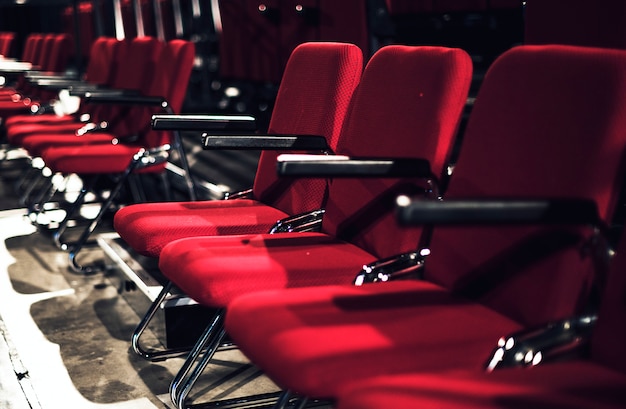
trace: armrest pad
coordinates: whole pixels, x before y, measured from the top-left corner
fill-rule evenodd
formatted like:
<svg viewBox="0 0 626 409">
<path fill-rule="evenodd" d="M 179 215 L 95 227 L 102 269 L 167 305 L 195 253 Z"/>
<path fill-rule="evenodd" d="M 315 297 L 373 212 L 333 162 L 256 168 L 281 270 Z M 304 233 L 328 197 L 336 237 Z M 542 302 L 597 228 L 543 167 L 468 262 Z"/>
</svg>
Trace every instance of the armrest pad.
<svg viewBox="0 0 626 409">
<path fill-rule="evenodd" d="M 205 131 L 229 131 L 233 132 L 238 131 L 242 132 L 256 130 L 256 122 L 254 117 L 241 115 L 183 115 L 163 114 L 161 115 L 153 115 L 152 120 L 152 127 L 154 130 Z"/>
<path fill-rule="evenodd" d="M 30 71 L 25 73 L 25 79 L 32 81 L 44 80 L 59 81 L 80 81 L 80 78 L 75 74 L 58 72 L 34 71 Z"/>
<path fill-rule="evenodd" d="M 85 94 L 85 101 L 93 103 L 102 103 L 123 104 L 134 105 L 157 106 L 163 105 L 166 101 L 161 97 L 143 96 L 143 95 L 121 92 L 93 91 L 95 92 L 89 92 Z"/>
<path fill-rule="evenodd" d="M 397 201 L 398 207 L 398 220 L 401 225 L 444 224 L 466 225 L 471 224 L 518 224 L 527 223 L 556 224 L 560 223 L 571 224 L 601 224 L 595 202 L 587 199 L 534 199 L 526 200 L 522 199 L 482 200 L 446 200 L 442 201 L 411 199 L 405 196 L 400 196 Z"/>
<path fill-rule="evenodd" d="M 325 138 L 321 136 L 305 135 L 203 135 L 203 143 L 204 149 L 230 149 L 243 150 L 247 149 L 286 150 L 324 151 L 329 149 Z"/>
<path fill-rule="evenodd" d="M 85 88 L 96 89 L 99 87 L 95 84 L 93 84 L 77 79 L 72 79 L 50 78 L 40 78 L 29 78 L 28 80 L 32 83 L 38 85 L 36 86 L 62 89 L 63 88 L 68 89 L 73 88 L 80 89 Z"/>
<path fill-rule="evenodd" d="M 284 176 L 338 177 L 432 177 L 429 161 L 419 158 L 392 158 L 386 159 L 352 158 L 345 156 L 299 155 L 280 155 L 277 162 L 278 174 Z"/>
<path fill-rule="evenodd" d="M 82 86 L 72 87 L 69 89 L 70 95 L 86 98 L 90 93 L 92 98 L 96 96 L 96 93 L 99 98 L 104 98 L 109 95 L 112 98 L 116 96 L 125 96 L 140 95 L 137 90 L 115 89 L 101 89 L 95 86 L 86 85 L 88 86 Z"/>
</svg>

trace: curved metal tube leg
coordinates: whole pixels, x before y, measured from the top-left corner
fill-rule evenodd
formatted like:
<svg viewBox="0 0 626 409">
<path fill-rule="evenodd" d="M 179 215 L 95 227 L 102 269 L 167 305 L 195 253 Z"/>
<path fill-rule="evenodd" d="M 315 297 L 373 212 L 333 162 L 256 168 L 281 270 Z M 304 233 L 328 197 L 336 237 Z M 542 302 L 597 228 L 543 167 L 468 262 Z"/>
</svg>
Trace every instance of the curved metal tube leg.
<svg viewBox="0 0 626 409">
<path fill-rule="evenodd" d="M 277 401 L 276 402 L 272 408 L 273 409 L 284 409 L 288 405 L 290 401 L 292 396 L 292 392 L 289 390 L 285 390 L 280 393 L 280 395 Z"/>
<path fill-rule="evenodd" d="M 207 327 L 198 340 L 189 354 L 183 365 L 170 384 L 170 396 L 172 401 L 177 407 L 181 409 L 185 407 L 185 401 L 192 388 L 206 366 L 212 358 L 225 336 L 224 321 L 225 309 L 217 311 L 212 321 Z"/>
<path fill-rule="evenodd" d="M 96 175 L 86 186 L 83 185 L 79 194 L 68 210 L 63 220 L 59 225 L 53 235 L 53 240 L 55 244 L 59 249 L 66 250 L 70 247 L 61 241 L 61 238 L 67 228 L 68 223 L 84 202 L 85 197 L 95 184 L 98 178 Z"/>
<path fill-rule="evenodd" d="M 131 338 L 131 345 L 134 352 L 138 355 L 145 359 L 153 362 L 162 361 L 171 358 L 186 355 L 191 348 L 176 348 L 161 350 L 154 350 L 150 351 L 146 349 L 141 345 L 140 338 L 159 309 L 161 304 L 166 298 L 173 288 L 173 282 L 168 282 L 163 288 L 146 313 L 134 331 Z"/>
</svg>

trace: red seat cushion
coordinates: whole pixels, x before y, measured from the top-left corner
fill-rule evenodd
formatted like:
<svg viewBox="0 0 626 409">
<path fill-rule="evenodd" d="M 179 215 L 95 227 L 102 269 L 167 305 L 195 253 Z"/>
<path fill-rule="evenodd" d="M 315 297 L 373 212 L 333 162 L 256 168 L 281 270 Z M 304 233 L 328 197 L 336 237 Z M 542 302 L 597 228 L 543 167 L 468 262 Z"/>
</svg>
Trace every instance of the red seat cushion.
<svg viewBox="0 0 626 409">
<path fill-rule="evenodd" d="M 447 373 L 439 375 L 425 374 L 386 376 L 371 379 L 342 393 L 336 406 L 337 409 L 421 408 L 454 409 L 488 409 L 495 408 L 504 409 L 539 408 L 544 409 L 565 408 L 612 409 L 623 408 L 626 401 L 626 376 L 622 373 L 604 368 L 591 362 L 577 361 L 555 364 L 547 364 L 537 367 L 500 370 L 492 373 Z"/>
<path fill-rule="evenodd" d="M 265 233 L 279 220 L 288 216 L 284 212 L 254 200 L 238 199 L 234 200 L 200 201 L 194 202 L 166 202 L 160 203 L 138 204 L 120 209 L 116 214 L 114 220 L 114 226 L 117 232 L 124 232 L 123 238 L 128 245 L 139 253 L 149 257 L 158 257 L 164 246 L 173 241 L 187 237 L 196 236 L 204 236 Z"/>
<path fill-rule="evenodd" d="M 68 147 L 92 144 L 111 144 L 115 136 L 109 133 L 101 132 L 97 132 L 82 136 L 78 136 L 71 132 L 61 132 L 52 132 L 48 133 L 32 134 L 24 137 L 20 143 L 21 147 L 27 150 L 31 156 L 40 156 L 46 149 L 53 147 Z"/>
<path fill-rule="evenodd" d="M 52 147 L 44 151 L 41 156 L 46 164 L 53 172 L 85 174 L 111 174 L 124 172 L 131 162 L 133 157 L 141 148 L 136 146 L 119 144 L 118 145 L 106 144 L 101 144 L 97 145 L 88 145 L 68 147 Z"/>
<path fill-rule="evenodd" d="M 357 247 L 320 233 L 286 233 L 273 234 L 202 237 L 182 239 L 171 243 L 163 248 L 159 261 L 159 267 L 162 273 L 187 294 L 202 304 L 217 307 L 226 307 L 233 298 L 247 292 L 271 289 L 333 284 L 350 284 L 362 265 L 374 261 L 375 257 Z"/>
<path fill-rule="evenodd" d="M 452 295 L 446 289 L 425 281 L 403 281 L 357 287 L 345 286 L 333 286 L 252 293 L 239 297 L 228 305 L 225 328 L 235 342 L 245 346 L 244 354 L 257 364 L 280 386 L 313 397 L 334 397 L 339 389 L 351 383 L 374 375 L 459 368 L 480 370 L 502 334 L 518 330 L 520 326 L 512 320 L 488 308 Z"/>
</svg>

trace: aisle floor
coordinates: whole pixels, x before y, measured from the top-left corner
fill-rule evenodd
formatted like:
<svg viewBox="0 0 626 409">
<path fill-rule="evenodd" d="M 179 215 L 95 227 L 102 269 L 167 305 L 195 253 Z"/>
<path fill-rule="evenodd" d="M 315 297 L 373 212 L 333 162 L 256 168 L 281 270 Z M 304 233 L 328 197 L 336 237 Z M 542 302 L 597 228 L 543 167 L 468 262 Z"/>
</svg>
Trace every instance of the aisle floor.
<svg viewBox="0 0 626 409">
<path fill-rule="evenodd" d="M 130 351 L 130 336 L 140 318 L 139 313 L 129 303 L 120 290 L 115 271 L 86 276 L 71 272 L 68 266 L 68 254 L 54 246 L 48 231 L 34 226 L 26 216 L 26 209 L 19 207 L 13 189 L 15 175 L 3 169 L 0 185 L 0 341 L 0 407 L 10 409 L 33 408 L 53 409 L 60 408 L 171 408 L 168 392 L 169 383 L 184 360 L 178 358 L 156 363 L 149 362 Z M 199 399 L 222 399 L 251 394 L 278 391 L 277 387 L 257 369 L 236 349 L 216 353 L 215 364 L 205 373 L 194 393 Z M 85 263 L 103 258 L 102 250 L 95 245 L 81 252 L 81 261 Z M 147 342 L 158 343 L 161 339 L 152 333 L 147 333 Z"/>
</svg>

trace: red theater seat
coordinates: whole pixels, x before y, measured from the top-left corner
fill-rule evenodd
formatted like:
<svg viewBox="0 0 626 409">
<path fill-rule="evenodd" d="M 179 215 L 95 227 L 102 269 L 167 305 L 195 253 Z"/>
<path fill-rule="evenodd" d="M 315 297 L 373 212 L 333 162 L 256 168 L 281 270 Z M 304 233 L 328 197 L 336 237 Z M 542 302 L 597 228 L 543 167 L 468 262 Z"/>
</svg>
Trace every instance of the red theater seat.
<svg viewBox="0 0 626 409">
<path fill-rule="evenodd" d="M 78 271 L 87 272 L 77 262 L 75 257 L 112 203 L 130 174 L 134 172 L 163 172 L 170 147 L 180 145 L 173 141 L 171 132 L 158 132 L 150 129 L 150 117 L 157 112 L 173 113 L 181 107 L 186 91 L 195 53 L 193 43 L 181 40 L 173 40 L 160 46 L 163 50 L 157 53 L 158 59 L 154 66 L 153 75 L 149 80 L 151 84 L 147 95 L 115 95 L 110 98 L 115 103 L 138 105 L 141 109 L 134 111 L 129 126 L 133 124 L 139 133 L 136 140 L 116 139 L 116 135 L 109 135 L 112 142 L 107 143 L 49 147 L 43 151 L 41 156 L 46 165 L 53 173 L 67 174 L 76 174 L 92 182 L 102 175 L 116 175 L 116 183 L 109 196 L 101 206 L 100 212 L 93 222 L 89 224 L 75 244 L 61 246 L 70 249 L 71 266 Z M 68 223 L 82 204 L 85 195 L 90 189 L 88 182 L 55 233 L 55 238 L 59 243 Z M 108 100 L 109 96 L 103 95 L 101 99 Z"/>
<path fill-rule="evenodd" d="M 158 257 L 162 248 L 170 242 L 180 238 L 194 236 L 268 232 L 277 221 L 290 216 L 323 208 L 328 183 L 321 179 L 285 183 L 277 179 L 275 170 L 278 151 L 264 151 L 261 156 L 251 194 L 244 198 L 219 201 L 148 203 L 128 206 L 116 212 L 114 222 L 116 231 L 136 252 L 151 257 Z M 330 150 L 335 150 L 350 98 L 359 80 L 363 64 L 362 53 L 355 45 L 335 43 L 305 43 L 295 50 L 285 71 L 269 127 L 269 133 L 277 135 L 323 135 Z"/>
<path fill-rule="evenodd" d="M 428 180 L 434 181 L 444 172 L 466 100 L 471 77 L 472 65 L 468 54 L 459 49 L 430 47 L 387 46 L 378 51 L 369 61 L 353 98 L 337 149 L 337 154 L 353 156 L 387 156 L 393 158 L 422 158 L 419 164 L 430 163 L 430 170 L 411 162 L 402 174 L 393 173 L 389 178 L 353 179 L 335 178 L 330 185 L 321 232 L 313 233 L 245 235 L 180 239 L 167 245 L 160 254 L 159 265 L 162 273 L 184 292 L 203 305 L 218 309 L 214 327 L 210 328 L 196 347 L 201 351 L 207 343 L 209 352 L 221 342 L 224 310 L 235 297 L 254 291 L 331 284 L 350 284 L 357 269 L 377 259 L 412 251 L 422 235 L 422 228 L 398 229 L 393 221 L 394 199 L 399 193 L 424 195 L 429 188 Z M 199 356 L 191 354 L 172 384 L 171 395 L 178 407 L 184 406 L 187 394 L 195 380 L 193 375 L 188 379 L 189 368 Z M 211 354 L 206 354 L 200 363 L 200 368 L 207 364 Z"/>
<path fill-rule="evenodd" d="M 484 226 L 468 220 L 461 226 L 434 227 L 420 280 L 394 280 L 384 269 L 364 272 L 362 277 L 386 282 L 356 286 L 342 285 L 287 289 L 294 265 L 310 263 L 304 253 L 283 263 L 268 245 L 264 254 L 252 253 L 261 240 L 249 240 L 249 251 L 285 281 L 275 291 L 255 292 L 269 286 L 248 279 L 249 293 L 227 304 L 226 330 L 245 355 L 281 387 L 308 396 L 334 399 L 343 388 L 375 375 L 462 369 L 481 370 L 500 336 L 579 313 L 589 307 L 594 281 L 602 279 L 595 267 L 598 260 L 584 249 L 600 235 L 591 218 L 576 226 L 557 221 L 546 225 L 531 222 Z M 586 199 L 595 204 L 600 219 L 608 223 L 612 219 L 623 178 L 626 114 L 626 101 L 621 91 L 626 82 L 626 52 L 565 46 L 521 46 L 506 52 L 491 66 L 480 89 L 465 132 L 459 157 L 442 203 L 430 202 L 433 208 L 464 199 Z M 178 241 L 163 249 L 161 270 L 175 277 L 179 284 L 202 303 L 233 293 L 223 263 L 224 256 L 206 257 L 220 248 L 203 247 L 206 259 L 199 258 L 189 242 Z M 235 269 L 243 277 L 253 268 L 239 260 Z M 320 265 L 318 272 L 310 271 L 309 276 L 324 274 Z M 384 239 L 391 243 L 394 234 L 386 234 Z M 325 260 L 319 264 L 332 265 L 335 259 Z M 590 80 L 583 85 L 580 81 L 581 75 Z M 308 251 L 314 256 L 318 250 L 311 247 Z"/>
<path fill-rule="evenodd" d="M 336 409 L 371 409 L 388 407 L 458 409 L 481 408 L 520 408 L 524 407 L 543 408 L 623 408 L 626 401 L 626 360 L 622 348 L 626 341 L 626 332 L 624 324 L 626 317 L 626 240 L 622 239 L 612 264 L 608 282 L 605 288 L 597 322 L 594 326 L 591 338 L 590 356 L 586 358 L 569 359 L 558 362 L 541 363 L 537 366 L 501 369 L 490 373 L 484 373 L 479 371 L 438 374 L 410 374 L 375 377 L 341 393 Z"/>
</svg>

